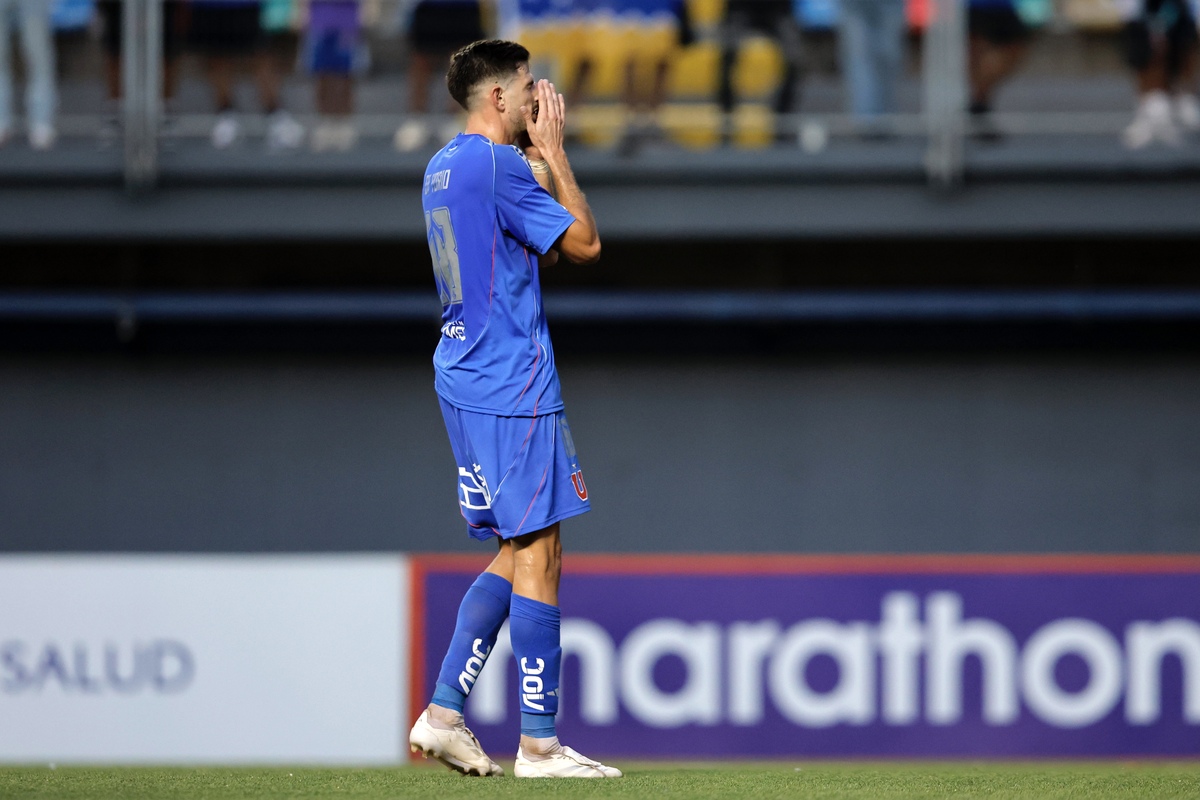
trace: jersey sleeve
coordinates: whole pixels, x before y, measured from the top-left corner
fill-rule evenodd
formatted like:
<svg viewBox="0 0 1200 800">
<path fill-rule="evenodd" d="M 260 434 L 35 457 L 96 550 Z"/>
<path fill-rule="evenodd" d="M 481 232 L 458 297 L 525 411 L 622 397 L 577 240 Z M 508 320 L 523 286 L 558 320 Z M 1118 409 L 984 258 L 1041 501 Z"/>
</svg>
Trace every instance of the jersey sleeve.
<svg viewBox="0 0 1200 800">
<path fill-rule="evenodd" d="M 515 148 L 497 148 L 496 204 L 501 224 L 507 232 L 526 246 L 544 255 L 575 220 L 574 216 L 551 196 L 534 178 L 526 161 Z"/>
</svg>

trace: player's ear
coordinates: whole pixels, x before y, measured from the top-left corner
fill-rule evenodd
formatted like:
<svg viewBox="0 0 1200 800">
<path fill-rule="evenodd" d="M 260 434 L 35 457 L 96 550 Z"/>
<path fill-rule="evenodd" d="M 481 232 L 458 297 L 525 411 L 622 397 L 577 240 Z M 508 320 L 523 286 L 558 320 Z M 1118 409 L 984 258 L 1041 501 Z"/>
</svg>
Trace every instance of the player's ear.
<svg viewBox="0 0 1200 800">
<path fill-rule="evenodd" d="M 489 91 L 488 98 L 491 104 L 500 111 L 504 111 L 505 105 L 504 89 L 499 83 L 494 83 Z"/>
</svg>

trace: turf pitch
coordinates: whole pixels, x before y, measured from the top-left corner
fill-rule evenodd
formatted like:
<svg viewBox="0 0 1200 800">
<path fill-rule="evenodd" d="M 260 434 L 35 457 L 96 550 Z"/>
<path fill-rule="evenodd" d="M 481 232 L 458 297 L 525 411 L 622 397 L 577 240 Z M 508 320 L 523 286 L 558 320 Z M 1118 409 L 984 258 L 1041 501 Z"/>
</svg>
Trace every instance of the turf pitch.
<svg viewBox="0 0 1200 800">
<path fill-rule="evenodd" d="M 1200 798 L 1200 761 L 1192 762 L 953 763 L 933 762 L 873 763 L 785 762 L 743 763 L 620 763 L 627 777 L 617 780 L 524 781 L 511 778 L 464 778 L 432 764 L 370 769 L 266 768 L 52 767 L 47 765 L 0 768 L 0 798 L 86 798 L 90 800 L 160 798 L 418 798 L 422 800 L 467 800 L 549 798 L 721 798 L 725 800 L 766 800 L 780 798 Z"/>
</svg>

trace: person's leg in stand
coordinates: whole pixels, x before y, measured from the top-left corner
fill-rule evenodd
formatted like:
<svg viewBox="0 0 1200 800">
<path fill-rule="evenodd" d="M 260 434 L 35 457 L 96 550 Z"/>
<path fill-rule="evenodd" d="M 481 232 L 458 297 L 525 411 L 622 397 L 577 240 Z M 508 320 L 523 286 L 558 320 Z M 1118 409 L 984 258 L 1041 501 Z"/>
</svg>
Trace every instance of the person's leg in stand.
<svg viewBox="0 0 1200 800">
<path fill-rule="evenodd" d="M 11 33 L 10 23 L 13 0 L 0 0 L 0 146 L 4 145 L 12 137 L 13 89 L 13 77 L 11 65 L 11 53 L 10 49 Z"/>
<path fill-rule="evenodd" d="M 432 133 L 428 119 L 429 107 L 429 88 L 436 64 L 443 63 L 440 54 L 416 48 L 415 43 L 411 52 L 408 74 L 408 100 L 407 109 L 408 117 L 397 130 L 394 139 L 395 148 L 403 152 L 409 152 L 425 146 Z"/>
<path fill-rule="evenodd" d="M 269 150 L 293 150 L 302 144 L 305 132 L 303 126 L 283 108 L 281 99 L 284 70 L 272 50 L 262 27 L 257 5 L 238 23 L 246 27 L 243 32 L 244 42 L 243 46 L 253 63 L 255 81 L 261 108 L 267 119 L 266 143 Z"/>
<path fill-rule="evenodd" d="M 774 37 L 780 49 L 784 62 L 784 73 L 777 89 L 772 109 L 776 117 L 776 125 L 775 138 L 780 141 L 795 140 L 796 130 L 793 125 L 780 121 L 792 114 L 797 105 L 797 93 L 803 77 L 804 65 L 804 43 L 799 25 L 789 7 L 786 12 L 780 11 L 774 21 Z"/>
<path fill-rule="evenodd" d="M 722 142 L 727 145 L 734 140 L 733 115 L 737 100 L 734 82 L 734 76 L 740 44 L 747 31 L 746 21 L 744 13 L 737 9 L 731 9 L 727 6 L 726 14 L 718 28 L 718 40 L 721 53 L 719 71 L 719 81 L 717 99 L 722 115 Z"/>
<path fill-rule="evenodd" d="M 444 72 L 454 52 L 473 41 L 484 38 L 478 3 L 445 4 L 418 2 L 414 10 L 408 39 L 410 52 L 408 75 L 407 117 L 397 130 L 393 139 L 394 148 L 402 152 L 411 152 L 426 146 L 435 135 L 436 117 L 432 114 L 430 89 L 433 76 Z M 444 143 L 460 132 L 457 104 L 447 96 L 445 118 L 436 134 Z"/>
<path fill-rule="evenodd" d="M 1017 68 L 1027 49 L 1025 30 L 1019 18 L 1013 9 L 986 9 L 981 11 L 971 10 L 970 14 L 978 14 L 978 23 L 973 19 L 969 21 L 971 29 L 968 41 L 968 75 L 970 86 L 970 107 L 975 137 L 986 140 L 997 140 L 1000 135 L 993 125 L 991 118 L 994 92 Z"/>
<path fill-rule="evenodd" d="M 1168 90 L 1168 62 L 1165 42 L 1151 34 L 1145 21 L 1136 20 L 1127 24 L 1124 33 L 1128 62 L 1135 72 L 1138 95 L 1138 103 L 1133 121 L 1123 130 L 1121 138 L 1124 145 L 1131 149 L 1140 149 L 1156 141 L 1171 145 L 1178 144 L 1182 139 L 1172 117 L 1170 96 Z"/>
<path fill-rule="evenodd" d="M 51 6 L 49 0 L 19 0 L 20 32 L 26 75 L 25 110 L 28 120 L 28 136 L 30 144 L 36 150 L 46 150 L 53 146 L 57 137 L 54 123 L 57 109 L 56 62 L 55 46 L 51 26 Z"/>
<path fill-rule="evenodd" d="M 1180 19 L 1169 31 L 1169 46 L 1168 81 L 1172 94 L 1171 99 L 1173 119 L 1183 131 L 1190 133 L 1200 130 L 1200 105 L 1196 97 L 1197 39 L 1197 26 L 1188 6 L 1180 6 Z"/>
<path fill-rule="evenodd" d="M 213 146 L 221 149 L 231 146 L 241 136 L 241 125 L 235 112 L 233 94 L 236 70 L 236 58 L 221 47 L 214 46 L 206 59 L 206 73 L 213 95 L 217 118 L 211 136 Z"/>
</svg>

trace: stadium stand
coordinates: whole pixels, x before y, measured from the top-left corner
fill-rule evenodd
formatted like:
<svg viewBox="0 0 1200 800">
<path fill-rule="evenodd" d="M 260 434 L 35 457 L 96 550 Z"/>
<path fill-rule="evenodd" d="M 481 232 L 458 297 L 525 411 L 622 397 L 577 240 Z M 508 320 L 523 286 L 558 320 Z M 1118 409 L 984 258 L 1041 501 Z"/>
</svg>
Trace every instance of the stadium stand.
<svg viewBox="0 0 1200 800">
<path fill-rule="evenodd" d="M 1031 219 L 1046 232 L 1193 230 L 1196 224 L 1179 203 L 1128 204 L 1125 199 L 1149 191 L 1186 194 L 1200 167 L 1194 143 L 1127 152 L 1118 137 L 1132 116 L 1135 100 L 1132 77 L 1120 58 L 1112 0 L 1071 0 L 1058 5 L 1023 2 L 1022 15 L 1040 23 L 1025 63 L 997 97 L 996 121 L 1006 138 L 987 146 L 963 142 L 952 181 L 971 191 L 945 199 L 929 188 L 928 120 L 920 113 L 931 86 L 939 80 L 952 89 L 957 76 L 933 73 L 924 62 L 931 11 L 930 0 L 909 0 L 909 60 L 900 87 L 897 137 L 883 142 L 861 142 L 845 108 L 834 53 L 833 5 L 810 0 L 797 6 L 807 49 L 791 140 L 773 141 L 774 118 L 767 99 L 778 86 L 783 61 L 777 44 L 752 36 L 740 45 L 733 79 L 743 100 L 726 120 L 716 102 L 721 60 L 715 35 L 724 11 L 723 0 L 687 0 L 690 41 L 680 44 L 669 14 L 620 15 L 595 3 L 496 8 L 491 16 L 497 31 L 523 39 L 535 53 L 535 69 L 556 79 L 564 90 L 580 83 L 583 102 L 572 106 L 579 171 L 608 215 L 609 236 L 637 238 L 658 226 L 685 236 L 726 229 L 778 236 L 1017 231 Z M 267 120 L 246 114 L 247 145 L 217 152 L 206 141 L 215 121 L 197 55 L 184 51 L 176 94 L 148 144 L 154 157 L 145 176 L 151 197 L 182 199 L 183 205 L 137 201 L 121 190 L 142 185 L 130 179 L 130 137 L 111 136 L 112 107 L 103 86 L 103 21 L 95 15 L 82 27 L 86 0 L 59 0 L 59 141 L 53 150 L 34 155 L 22 140 L 0 149 L 0 236 L 7 238 L 118 235 L 171 239 L 196 236 L 421 237 L 419 218 L 404 205 L 404 187 L 417 178 L 433 146 L 399 154 L 389 146 L 406 108 L 404 5 L 388 1 L 368 31 L 356 75 L 358 145 L 347 153 L 308 153 L 265 158 L 252 142 L 261 142 Z M 656 116 L 666 136 L 632 158 L 620 158 L 614 147 L 632 118 L 621 97 L 630 54 L 643 66 L 670 57 L 667 97 Z M 283 102 L 310 131 L 315 118 L 311 75 L 293 67 L 283 86 Z M 311 217 L 304 197 L 338 198 L 342 212 Z M 299 23 L 278 0 L 268 5 L 275 25 Z M 748 219 L 721 211 L 722 198 L 738 197 Z M 828 198 L 850 201 L 856 213 L 847 219 Z M 720 147 L 724 127 L 734 130 L 734 147 Z M 237 92 L 253 96 L 247 80 Z"/>
</svg>

